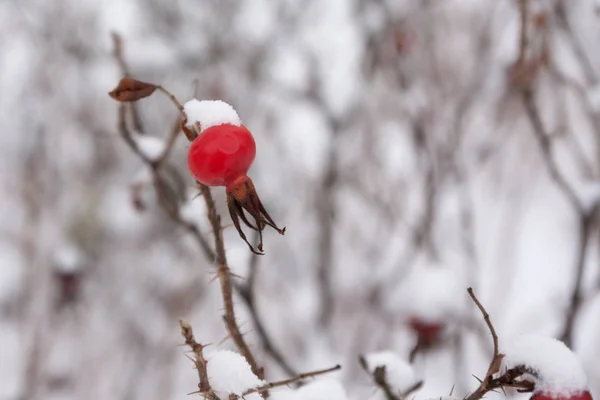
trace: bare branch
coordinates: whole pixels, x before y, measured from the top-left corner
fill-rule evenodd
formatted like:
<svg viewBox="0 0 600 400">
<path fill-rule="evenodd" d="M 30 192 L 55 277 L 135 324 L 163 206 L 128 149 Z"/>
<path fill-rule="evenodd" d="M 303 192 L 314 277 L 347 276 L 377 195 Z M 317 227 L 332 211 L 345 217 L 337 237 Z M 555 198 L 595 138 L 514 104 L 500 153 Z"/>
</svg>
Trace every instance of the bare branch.
<svg viewBox="0 0 600 400">
<path fill-rule="evenodd" d="M 503 355 L 499 354 L 498 345 L 498 338 L 488 313 L 473 292 L 472 288 L 468 288 L 467 291 L 481 312 L 493 338 L 494 346 L 494 353 L 486 374 L 483 380 L 477 378 L 481 384 L 474 392 L 467 396 L 464 400 L 481 400 L 488 392 L 505 387 L 513 387 L 528 390 L 533 390 L 533 383 L 526 381 L 517 381 L 519 377 L 529 371 L 523 366 L 519 366 L 508 370 L 503 374 L 496 378 L 493 377 L 500 372 L 500 367 Z"/>
<path fill-rule="evenodd" d="M 258 266 L 260 259 L 259 255 L 252 253 L 250 258 L 249 267 L 249 274 L 245 284 L 234 283 L 234 287 L 247 306 L 254 324 L 257 334 L 261 341 L 265 352 L 290 376 L 296 376 L 298 374 L 286 359 L 284 355 L 275 345 L 268 334 L 256 305 L 256 292 L 255 288 Z"/>
<path fill-rule="evenodd" d="M 585 51 L 581 42 L 574 33 L 565 8 L 565 1 L 555 1 L 555 14 L 559 23 L 559 25 L 563 30 L 571 47 L 588 83 L 594 85 L 598 82 L 598 78 L 591 61 L 588 55 Z"/>
<path fill-rule="evenodd" d="M 217 400 L 219 399 L 212 389 L 208 378 L 207 369 L 207 362 L 203 355 L 203 350 L 204 346 L 196 342 L 193 333 L 192 327 L 185 320 L 180 320 L 181 333 L 185 340 L 185 344 L 190 347 L 195 356 L 194 363 L 198 372 L 199 378 L 199 392 L 203 394 L 210 400 Z"/>
<path fill-rule="evenodd" d="M 491 322 L 490 317 L 486 310 L 477 298 L 474 293 L 471 287 L 467 289 L 470 296 L 482 314 L 485 321 L 491 334 L 493 342 L 493 355 L 492 360 L 488 369 L 486 376 L 486 380 L 489 380 L 493 374 L 498 371 L 495 371 L 499 357 L 501 358 L 499 354 L 498 338 L 495 330 Z"/>
<path fill-rule="evenodd" d="M 131 76 L 130 71 L 123 54 L 123 41 L 120 35 L 113 31 L 111 35 L 113 40 L 113 55 L 119 66 L 124 77 L 125 76 Z M 139 112 L 137 108 L 137 104 L 131 102 L 131 110 L 133 119 L 134 129 L 138 132 L 143 134 L 144 130 L 143 126 Z"/>
<path fill-rule="evenodd" d="M 569 346 L 571 345 L 574 323 L 582 302 L 582 284 L 584 273 L 586 256 L 591 233 L 590 230 L 597 207 L 590 210 L 586 209 L 576 194 L 574 189 L 559 169 L 552 155 L 551 147 L 552 143 L 541 118 L 539 110 L 535 101 L 533 85 L 531 83 L 522 89 L 522 97 L 525 111 L 532 125 L 532 130 L 540 148 L 544 162 L 552 180 L 566 198 L 578 216 L 579 230 L 579 242 L 575 265 L 575 281 L 569 301 L 569 305 L 561 335 L 561 339 Z M 556 12 L 567 35 L 573 40 L 574 38 L 568 22 L 562 2 L 558 2 Z M 582 67 L 586 66 L 585 57 L 576 41 L 571 41 Z M 523 35 L 527 28 L 527 19 L 522 15 L 527 12 L 521 8 L 521 31 Z M 595 75 L 590 68 L 584 68 L 588 76 L 588 81 L 596 81 Z M 527 42 L 519 44 L 521 47 L 526 46 Z M 526 49 L 522 48 L 520 53 L 524 53 Z"/>
<path fill-rule="evenodd" d="M 220 216 L 217 212 L 215 204 L 208 186 L 199 183 L 199 187 L 206 204 L 208 217 L 213 230 L 215 241 L 215 245 L 218 267 L 218 273 L 224 305 L 225 313 L 224 317 L 229 334 L 240 352 L 251 367 L 253 373 L 262 380 L 264 377 L 264 369 L 259 367 L 250 349 L 246 343 L 240 330 L 237 324 L 233 302 L 231 274 L 227 262 L 223 238 Z"/>
<path fill-rule="evenodd" d="M 583 301 L 582 287 L 585 268 L 585 263 L 591 237 L 591 231 L 592 223 L 595 217 L 595 212 L 591 213 L 593 214 L 580 216 L 579 225 L 579 231 L 578 246 L 575 270 L 576 271 L 574 283 L 569 300 L 569 305 L 564 324 L 560 338 L 567 346 L 571 347 L 574 327 L 576 318 L 581 308 Z"/>
<path fill-rule="evenodd" d="M 136 141 L 133 138 L 127 127 L 126 118 L 126 111 L 127 109 L 125 104 L 121 104 L 119 110 L 119 128 L 121 135 L 126 143 L 151 171 L 153 178 L 153 184 L 159 199 L 159 204 L 165 212 L 174 222 L 183 227 L 195 238 L 206 258 L 212 262 L 216 261 L 216 256 L 214 252 L 210 247 L 208 243 L 195 224 L 190 223 L 181 218 L 178 206 L 173 204 L 168 200 L 169 196 L 166 193 L 169 187 L 168 183 L 164 178 L 162 168 L 165 163 L 163 157 L 159 158 L 159 163 L 148 158 L 139 148 Z"/>
<path fill-rule="evenodd" d="M 294 377 L 285 380 L 268 383 L 260 387 L 250 389 L 244 393 L 244 397 L 245 396 L 252 393 L 259 392 L 265 392 L 275 387 L 283 386 L 312 377 L 329 373 L 342 369 L 340 365 L 335 366 L 327 369 L 304 373 L 298 375 Z"/>
<path fill-rule="evenodd" d="M 557 186 L 563 193 L 569 202 L 578 214 L 586 214 L 581 202 L 576 195 L 574 190 L 563 175 L 559 170 L 551 153 L 551 141 L 543 124 L 537 107 L 533 97 L 533 91 L 530 89 L 524 89 L 522 95 L 526 113 L 532 125 L 534 134 L 539 144 L 543 160 L 552 179 Z"/>
</svg>

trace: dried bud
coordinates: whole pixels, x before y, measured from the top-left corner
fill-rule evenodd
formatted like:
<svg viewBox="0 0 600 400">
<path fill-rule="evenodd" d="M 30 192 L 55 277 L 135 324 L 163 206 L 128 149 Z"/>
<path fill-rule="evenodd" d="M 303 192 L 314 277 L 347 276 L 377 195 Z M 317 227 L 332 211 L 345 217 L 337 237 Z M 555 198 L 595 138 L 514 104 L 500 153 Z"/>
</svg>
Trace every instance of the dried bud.
<svg viewBox="0 0 600 400">
<path fill-rule="evenodd" d="M 187 127 L 187 118 L 183 118 L 185 119 L 181 122 L 181 128 L 188 140 L 189 141 L 191 142 L 196 138 L 197 134 L 193 131 L 188 128 Z"/>
<path fill-rule="evenodd" d="M 157 86 L 153 84 L 139 81 L 129 77 L 124 77 L 119 82 L 116 88 L 109 92 L 110 97 L 121 102 L 129 102 L 138 100 L 149 96 L 156 90 Z"/>
</svg>

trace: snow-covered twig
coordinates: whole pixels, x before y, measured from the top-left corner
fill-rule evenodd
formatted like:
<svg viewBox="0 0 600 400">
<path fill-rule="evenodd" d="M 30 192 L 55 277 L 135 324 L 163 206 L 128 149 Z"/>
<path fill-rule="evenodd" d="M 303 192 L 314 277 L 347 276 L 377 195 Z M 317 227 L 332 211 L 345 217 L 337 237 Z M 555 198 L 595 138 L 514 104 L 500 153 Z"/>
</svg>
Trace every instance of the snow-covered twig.
<svg viewBox="0 0 600 400">
<path fill-rule="evenodd" d="M 185 344 L 190 347 L 195 356 L 194 362 L 199 376 L 199 392 L 205 395 L 210 400 L 220 400 L 213 391 L 208 378 L 207 369 L 207 362 L 203 355 L 203 350 L 204 346 L 196 342 L 193 333 L 192 327 L 185 320 L 180 320 L 181 333 L 185 340 Z"/>
<path fill-rule="evenodd" d="M 312 377 L 325 374 L 339 370 L 341 368 L 340 364 L 330 368 L 300 374 L 294 377 L 284 380 L 273 382 L 271 382 L 259 387 L 250 389 L 244 393 L 244 397 L 245 396 L 252 393 L 259 392 L 265 392 L 275 387 L 284 386 L 302 380 Z"/>
</svg>

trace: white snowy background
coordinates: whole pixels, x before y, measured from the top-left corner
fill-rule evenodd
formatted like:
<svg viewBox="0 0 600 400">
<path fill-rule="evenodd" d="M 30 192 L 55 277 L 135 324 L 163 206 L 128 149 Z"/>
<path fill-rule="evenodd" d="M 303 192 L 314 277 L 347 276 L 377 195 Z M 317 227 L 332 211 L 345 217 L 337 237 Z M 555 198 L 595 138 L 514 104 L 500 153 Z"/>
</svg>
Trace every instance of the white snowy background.
<svg viewBox="0 0 600 400">
<path fill-rule="evenodd" d="M 325 378 L 338 380 L 351 400 L 380 395 L 358 363 L 358 355 L 386 351 L 406 359 L 416 340 L 405 321 L 413 314 L 446 319 L 443 344 L 416 357 L 413 372 L 426 383 L 415 397 L 463 396 L 476 387 L 490 360 L 491 341 L 480 315 L 465 291 L 471 285 L 490 314 L 502 343 L 519 334 L 541 334 L 561 338 L 567 321 L 581 247 L 580 216 L 550 174 L 518 90 L 507 73 L 518 57 L 520 20 L 518 0 L 250 0 L 246 1 L 138 0 L 4 0 L 0 6 L 0 399 L 184 399 L 197 388 L 197 375 L 184 355 L 178 320 L 184 317 L 194 328 L 197 339 L 217 350 L 234 349 L 221 319 L 222 301 L 209 264 L 192 237 L 167 217 L 156 201 L 148 170 L 124 143 L 117 130 L 117 103 L 107 95 L 122 75 L 112 53 L 111 32 L 119 32 L 132 76 L 164 85 L 185 102 L 191 98 L 221 99 L 233 105 L 257 140 L 257 159 L 249 173 L 275 222 L 288 228 L 284 237 L 267 230 L 264 255 L 258 261 L 255 294 L 256 307 L 271 340 L 297 373 L 341 364 L 344 369 Z M 539 30 L 530 34 L 532 48 L 545 39 L 550 61 L 535 78 L 535 102 L 548 135 L 553 160 L 586 213 L 600 200 L 600 8 L 594 0 L 531 0 L 530 17 Z M 600 399 L 600 284 L 598 220 L 589 229 L 578 307 L 570 344 L 580 358 L 594 397 Z M 140 147 L 151 156 L 161 150 L 178 113 L 167 98 L 156 95 L 138 104 L 144 128 Z M 193 194 L 181 208 L 181 215 L 212 241 L 202 199 L 196 197 L 185 164 L 187 143 L 182 135 L 169 159 Z M 239 322 L 269 381 L 289 377 L 262 346 L 245 303 L 236 299 Z M 246 277 L 252 255 L 231 226 L 224 234 L 231 269 Z M 225 223 L 229 224 L 222 187 L 212 190 Z M 318 387 L 308 386 L 304 398 L 314 398 Z"/>
</svg>

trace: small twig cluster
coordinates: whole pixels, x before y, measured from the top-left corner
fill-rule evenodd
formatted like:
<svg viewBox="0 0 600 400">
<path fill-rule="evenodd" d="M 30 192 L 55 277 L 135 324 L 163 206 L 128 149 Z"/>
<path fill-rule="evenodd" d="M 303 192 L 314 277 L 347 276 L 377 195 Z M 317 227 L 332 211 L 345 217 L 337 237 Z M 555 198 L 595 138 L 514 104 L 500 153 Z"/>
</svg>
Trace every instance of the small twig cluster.
<svg viewBox="0 0 600 400">
<path fill-rule="evenodd" d="M 533 390 L 533 383 L 519 379 L 524 374 L 529 372 L 525 366 L 518 366 L 507 370 L 501 373 L 501 365 L 504 355 L 499 353 L 498 337 L 487 311 L 475 295 L 472 288 L 468 288 L 467 290 L 473 301 L 479 309 L 490 332 L 493 342 L 493 355 L 486 373 L 483 379 L 476 378 L 480 383 L 479 387 L 463 400 L 480 400 L 489 392 L 499 389 L 504 390 L 504 388 L 511 387 L 523 392 L 529 392 Z"/>
<path fill-rule="evenodd" d="M 531 14 L 530 0 L 519 1 L 520 29 L 518 48 L 519 52 L 513 67 L 520 77 L 518 88 L 526 116 L 531 124 L 534 137 L 539 147 L 543 162 L 552 182 L 560 191 L 565 198 L 576 215 L 578 226 L 578 245 L 574 268 L 575 278 L 560 338 L 566 345 L 571 345 L 575 320 L 581 308 L 583 302 L 582 287 L 586 259 L 592 234 L 592 227 L 597 214 L 598 204 L 594 204 L 591 209 L 587 209 L 577 194 L 574 186 L 567 178 L 565 173 L 560 169 L 553 153 L 553 143 L 549 132 L 541 116 L 540 110 L 536 100 L 537 85 L 542 69 L 546 70 L 560 82 L 564 83 L 565 79 L 554 64 L 550 50 L 547 43 L 549 34 L 546 23 L 531 23 L 536 20 Z M 562 2 L 557 2 L 555 14 L 560 27 L 566 34 L 577 60 L 589 83 L 595 84 L 597 79 L 591 67 L 587 56 L 573 33 Z M 533 46 L 530 36 L 539 36 L 543 39 L 541 49 Z M 600 131 L 597 125 L 593 125 L 598 135 Z M 596 117 L 592 116 L 591 120 L 596 121 Z M 547 17 L 541 15 L 542 21 Z M 577 84 L 575 89 L 580 89 Z"/>
<path fill-rule="evenodd" d="M 414 384 L 402 392 L 398 392 L 396 393 L 388 382 L 386 376 L 386 365 L 377 366 L 372 372 L 370 372 L 366 360 L 363 356 L 359 356 L 359 363 L 366 373 L 370 374 L 376 386 L 382 390 L 387 400 L 403 400 L 421 388 L 425 382 L 419 381 Z"/>
</svg>

